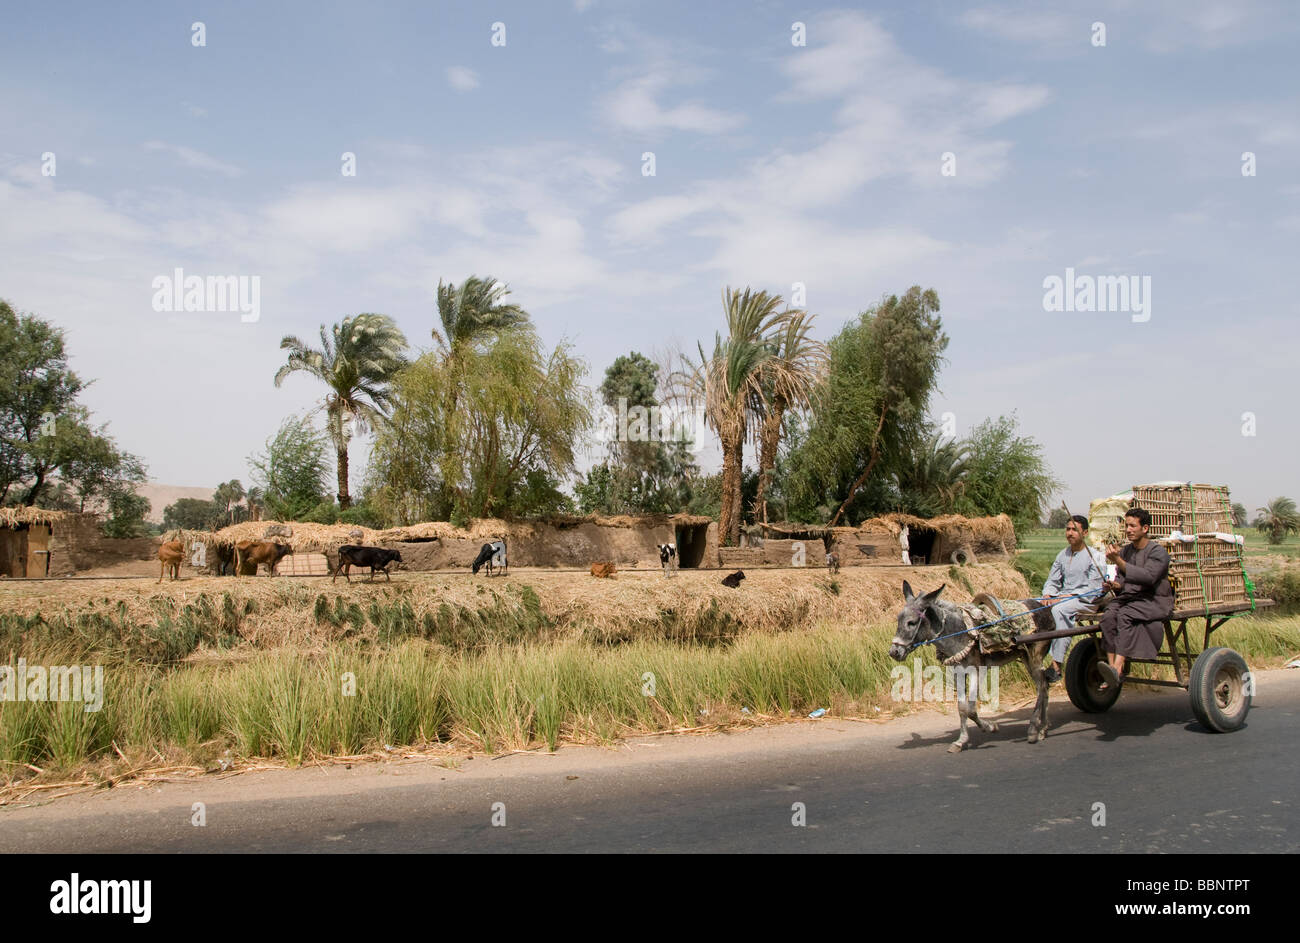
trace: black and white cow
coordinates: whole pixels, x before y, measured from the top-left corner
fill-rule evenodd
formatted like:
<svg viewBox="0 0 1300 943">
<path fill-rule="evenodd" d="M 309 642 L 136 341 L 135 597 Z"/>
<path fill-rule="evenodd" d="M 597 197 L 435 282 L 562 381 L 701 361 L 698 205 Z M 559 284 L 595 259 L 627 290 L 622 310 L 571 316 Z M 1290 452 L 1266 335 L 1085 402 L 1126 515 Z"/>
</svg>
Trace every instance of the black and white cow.
<svg viewBox="0 0 1300 943">
<path fill-rule="evenodd" d="M 675 543 L 658 544 L 659 557 L 665 577 L 670 577 L 677 567 L 677 552 Z"/>
<path fill-rule="evenodd" d="M 507 566 L 507 551 L 505 539 L 500 539 L 482 545 L 479 553 L 472 565 L 472 573 L 477 574 L 482 566 L 487 565 L 488 577 L 492 576 L 494 567 L 499 567 L 504 571 Z"/>
</svg>

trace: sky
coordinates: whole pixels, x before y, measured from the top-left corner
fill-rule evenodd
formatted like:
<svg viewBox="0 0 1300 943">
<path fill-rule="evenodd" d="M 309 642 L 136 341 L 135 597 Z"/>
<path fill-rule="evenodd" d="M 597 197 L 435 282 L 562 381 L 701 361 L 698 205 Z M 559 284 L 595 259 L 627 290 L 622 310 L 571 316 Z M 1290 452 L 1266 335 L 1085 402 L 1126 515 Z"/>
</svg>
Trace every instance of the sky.
<svg viewBox="0 0 1300 943">
<path fill-rule="evenodd" d="M 320 326 L 364 311 L 392 315 L 415 349 L 431 348 L 437 283 L 477 274 L 503 280 L 551 346 L 567 339 L 589 366 L 592 387 L 619 353 L 691 351 L 723 327 L 721 291 L 748 286 L 790 297 L 800 284 L 823 341 L 872 304 L 915 285 L 936 290 L 950 343 L 932 413 L 960 437 L 986 418 L 1009 414 L 1041 445 L 1071 510 L 1137 483 L 1175 479 L 1225 484 L 1251 509 L 1282 493 L 1296 496 L 1300 451 L 1294 407 L 1300 231 L 1300 23 L 1288 3 L 1193 0 L 1163 2 L 844 4 L 579 0 L 479 3 L 12 4 L 0 29 L 0 299 L 64 328 L 74 370 L 94 381 L 82 399 L 160 483 L 201 486 L 249 476 L 248 462 L 287 416 L 319 406 L 323 388 L 302 374 L 273 387 L 285 334 L 315 340 Z M 258 310 L 158 311 L 155 278 L 257 276 Z M 1082 280 L 1120 277 L 1135 291 L 1125 302 L 1114 280 L 1100 305 L 1074 294 Z M 1073 272 L 1070 305 L 1052 304 L 1050 285 Z M 367 454 L 362 439 L 353 444 L 354 482 Z"/>
</svg>

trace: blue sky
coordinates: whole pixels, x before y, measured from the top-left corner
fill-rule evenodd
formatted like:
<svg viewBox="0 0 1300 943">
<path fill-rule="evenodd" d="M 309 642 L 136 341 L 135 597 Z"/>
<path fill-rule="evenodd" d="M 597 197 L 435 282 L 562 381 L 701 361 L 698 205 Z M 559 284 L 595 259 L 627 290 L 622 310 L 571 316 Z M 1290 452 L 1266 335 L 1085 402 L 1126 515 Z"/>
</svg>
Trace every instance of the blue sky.
<svg viewBox="0 0 1300 943">
<path fill-rule="evenodd" d="M 824 339 L 880 297 L 919 284 L 936 289 L 951 342 L 934 413 L 952 412 L 959 435 L 986 417 L 1012 412 L 1044 447 L 1072 508 L 1136 482 L 1174 478 L 1226 483 L 1251 508 L 1278 494 L 1296 495 L 1297 424 L 1291 404 L 1298 336 L 1294 278 L 1300 231 L 1300 88 L 1294 8 L 1282 3 L 838 4 L 559 1 L 492 3 L 27 5 L 8 10 L 0 37 L 0 297 L 66 328 L 76 370 L 96 380 L 84 400 L 160 482 L 197 486 L 248 475 L 246 460 L 289 414 L 310 408 L 322 393 L 304 376 L 273 388 L 280 339 L 367 310 L 393 315 L 414 345 L 429 347 L 437 280 L 490 274 L 506 281 L 551 345 L 567 337 L 598 377 L 618 353 L 690 350 L 721 326 L 721 288 L 751 285 L 786 295 L 801 281 Z M 261 315 L 154 312 L 151 281 L 179 266 L 188 274 L 260 276 Z M 1136 323 L 1127 312 L 1044 312 L 1043 279 L 1066 272 L 1151 277 L 1151 320 Z M 340 174 L 343 151 L 357 155 L 356 177 Z M 205 23 L 206 47 L 191 45 L 192 22 Z M 806 23 L 807 46 L 790 44 L 794 22 Z M 956 176 L 940 174 L 943 153 L 956 155 Z M 641 174 L 644 152 L 655 152 L 656 176 Z M 493 22 L 505 23 L 505 46 L 492 46 Z M 56 176 L 42 176 L 44 153 L 56 154 Z M 1255 153 L 1256 176 L 1241 174 L 1245 151 Z M 1094 22 L 1105 24 L 1106 46 L 1093 45 Z M 1249 411 L 1256 435 L 1241 435 Z"/>
</svg>

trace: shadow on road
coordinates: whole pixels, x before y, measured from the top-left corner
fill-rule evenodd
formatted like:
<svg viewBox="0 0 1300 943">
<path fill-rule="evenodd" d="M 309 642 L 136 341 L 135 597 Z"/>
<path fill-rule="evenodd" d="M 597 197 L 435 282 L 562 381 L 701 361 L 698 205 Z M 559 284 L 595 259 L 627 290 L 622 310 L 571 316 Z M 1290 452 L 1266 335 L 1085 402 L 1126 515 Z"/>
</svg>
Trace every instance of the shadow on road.
<svg viewBox="0 0 1300 943">
<path fill-rule="evenodd" d="M 1177 724 L 1190 733 L 1211 734 L 1191 717 L 1190 703 L 1184 693 L 1151 695 L 1143 692 L 1144 696 L 1121 697 L 1110 711 L 1102 713 L 1085 713 L 1068 702 L 1050 704 L 1048 739 L 1092 734 L 1098 742 L 1112 742 L 1124 737 L 1147 737 L 1163 727 Z M 1028 744 L 1028 726 L 1033 710 L 1032 704 L 1018 709 L 994 714 L 981 714 L 981 718 L 998 723 L 998 731 L 987 733 L 970 724 L 970 739 L 964 751 L 980 750 L 1004 743 Z M 954 712 L 950 730 L 938 736 L 926 737 L 914 732 L 898 745 L 899 749 L 946 748 L 956 740 L 959 732 L 959 721 Z"/>
</svg>

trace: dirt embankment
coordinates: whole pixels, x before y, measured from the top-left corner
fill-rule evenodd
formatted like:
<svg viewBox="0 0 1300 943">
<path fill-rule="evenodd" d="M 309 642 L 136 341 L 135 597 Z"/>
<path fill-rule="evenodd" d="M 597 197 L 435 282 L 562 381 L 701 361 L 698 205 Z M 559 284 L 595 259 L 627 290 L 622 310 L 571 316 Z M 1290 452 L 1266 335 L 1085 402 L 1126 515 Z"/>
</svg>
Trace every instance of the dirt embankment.
<svg viewBox="0 0 1300 943">
<path fill-rule="evenodd" d="M 620 572 L 614 580 L 597 580 L 586 574 L 540 570 L 515 570 L 505 577 L 403 572 L 388 581 L 244 577 L 202 577 L 158 584 L 148 580 L 0 583 L 0 619 L 40 617 L 79 633 L 77 620 L 150 629 L 222 621 L 234 641 L 265 648 L 285 644 L 313 646 L 344 637 L 419 635 L 459 647 L 486 642 L 580 638 L 607 643 L 653 638 L 700 641 L 753 632 L 775 633 L 809 627 L 821 622 L 865 625 L 891 617 L 901 607 L 904 578 L 920 593 L 946 584 L 945 597 L 964 602 L 980 590 L 1008 599 L 1029 595 L 1023 577 L 1007 563 L 961 567 L 846 567 L 834 578 L 823 569 L 750 571 L 737 590 L 722 585 L 719 571 L 682 571 L 667 579 L 659 571 Z"/>
</svg>

